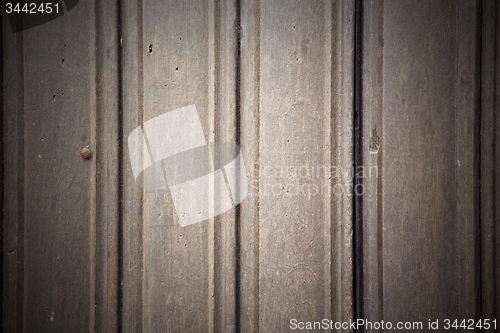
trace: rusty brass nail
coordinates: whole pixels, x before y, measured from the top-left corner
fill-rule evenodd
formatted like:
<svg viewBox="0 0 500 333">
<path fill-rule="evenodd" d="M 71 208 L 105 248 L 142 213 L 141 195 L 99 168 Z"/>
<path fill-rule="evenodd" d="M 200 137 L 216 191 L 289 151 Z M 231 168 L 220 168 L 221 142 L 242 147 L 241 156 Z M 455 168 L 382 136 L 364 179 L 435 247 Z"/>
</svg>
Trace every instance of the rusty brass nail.
<svg viewBox="0 0 500 333">
<path fill-rule="evenodd" d="M 87 159 L 89 159 L 91 157 L 91 153 L 90 149 L 86 148 L 83 148 L 80 153 L 82 157 L 82 158 Z"/>
</svg>

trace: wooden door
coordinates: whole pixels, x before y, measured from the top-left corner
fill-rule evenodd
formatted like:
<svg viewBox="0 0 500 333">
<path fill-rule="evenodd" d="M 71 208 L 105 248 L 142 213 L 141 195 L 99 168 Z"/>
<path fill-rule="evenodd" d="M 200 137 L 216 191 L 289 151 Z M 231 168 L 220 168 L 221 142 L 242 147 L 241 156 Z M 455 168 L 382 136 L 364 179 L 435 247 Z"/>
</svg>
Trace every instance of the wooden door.
<svg viewBox="0 0 500 333">
<path fill-rule="evenodd" d="M 59 1 L 62 13 L 34 24 L 29 14 L 11 16 L 4 1 L 2 22 L 3 128 L 2 158 L 3 216 L 3 283 L 2 328 L 5 332 L 289 332 L 320 321 L 322 331 L 391 331 L 386 327 L 351 326 L 351 321 L 422 323 L 422 329 L 439 319 L 438 331 L 445 331 L 445 319 L 500 320 L 500 287 L 497 155 L 498 101 L 500 7 L 494 0 L 420 1 L 370 1 L 152 0 L 120 1 Z M 248 193 L 243 201 L 229 210 L 183 227 L 176 194 L 171 188 L 150 189 L 138 182 L 135 166 L 155 156 L 156 145 L 169 145 L 154 140 L 149 126 L 172 111 L 193 105 L 201 139 L 240 146 Z M 225 173 L 227 191 L 236 182 L 241 192 L 241 177 Z M 185 168 L 200 164 L 200 155 L 190 155 Z M 206 205 L 213 210 L 217 201 L 211 195 Z"/>
</svg>

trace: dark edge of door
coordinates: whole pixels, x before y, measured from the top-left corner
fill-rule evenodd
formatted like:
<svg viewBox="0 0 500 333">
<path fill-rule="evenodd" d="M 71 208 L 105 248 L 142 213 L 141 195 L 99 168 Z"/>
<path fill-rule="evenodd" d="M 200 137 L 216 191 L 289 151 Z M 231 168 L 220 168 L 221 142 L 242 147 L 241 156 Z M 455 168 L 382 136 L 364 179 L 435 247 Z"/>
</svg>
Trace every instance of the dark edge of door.
<svg viewBox="0 0 500 333">
<path fill-rule="evenodd" d="M 481 82 L 480 121 L 479 165 L 480 181 L 479 196 L 480 204 L 478 213 L 480 218 L 480 240 L 481 298 L 480 302 L 482 319 L 500 320 L 500 266 L 498 262 L 500 251 L 500 232 L 498 216 L 499 202 L 497 191 L 499 183 L 498 171 L 499 153 L 499 143 L 498 130 L 500 126 L 500 119 L 497 115 L 498 110 L 499 92 L 498 84 L 500 63 L 498 49 L 500 42 L 499 26 L 500 8 L 495 0 L 482 0 L 481 31 L 481 53 L 480 78 Z"/>
<path fill-rule="evenodd" d="M 118 88 L 119 98 L 118 107 L 119 111 L 118 118 L 119 125 L 118 132 L 119 137 L 118 144 L 119 144 L 118 175 L 119 186 L 118 197 L 119 212 L 118 217 L 118 248 L 118 280 L 118 332 L 123 333 L 123 300 L 124 278 L 124 206 L 123 201 L 124 195 L 124 191 L 123 187 L 124 183 L 124 119 L 123 115 L 124 109 L 124 81 L 123 76 L 124 64 L 123 57 L 124 57 L 122 44 L 123 38 L 123 0 L 117 0 L 118 12 L 118 36 L 119 40 L 118 49 L 118 57 L 119 79 Z"/>
<path fill-rule="evenodd" d="M 2 143 L 2 232 L 2 254 L 2 330 L 23 331 L 24 323 L 24 267 L 21 263 L 24 258 L 24 198 L 22 190 L 24 186 L 24 173 L 18 171 L 24 169 L 24 124 L 23 120 L 24 112 L 22 108 L 24 97 L 23 84 L 24 76 L 16 76 L 16 73 L 22 72 L 23 64 L 22 47 L 24 32 L 13 34 L 11 38 L 4 38 L 10 33 L 8 22 L 2 14 L 2 67 Z M 3 158 L 7 153 L 10 157 L 9 161 Z M 9 179 L 3 175 L 11 171 Z M 10 192 L 11 196 L 5 196 L 3 192 Z M 11 307 L 3 306 L 12 303 Z M 6 281 L 8 285 L 12 288 L 6 288 Z M 10 113 L 3 110 L 9 109 Z"/>
<path fill-rule="evenodd" d="M 354 151 L 353 193 L 354 241 L 353 247 L 354 251 L 354 279 L 353 283 L 354 305 L 354 320 L 363 319 L 363 217 L 363 200 L 362 195 L 357 195 L 357 190 L 358 186 L 363 186 L 361 177 L 357 177 L 357 169 L 362 166 L 362 140 L 363 136 L 362 119 L 362 18 L 363 20 L 362 12 L 363 0 L 355 0 L 355 40 L 354 63 Z M 357 331 L 362 332 L 363 328 Z"/>
<path fill-rule="evenodd" d="M 235 210 L 235 221 L 236 225 L 235 230 L 236 231 L 235 238 L 236 264 L 235 265 L 235 300 L 235 329 L 237 333 L 241 332 L 241 250 L 242 239 L 241 234 L 241 203 L 236 205 Z M 242 28 L 241 21 L 241 0 L 236 0 L 236 38 L 237 42 L 236 69 L 236 116 L 235 114 L 236 122 L 236 144 L 241 148 L 241 71 L 241 39 L 242 37 L 241 32 Z"/>
<path fill-rule="evenodd" d="M 4 245 L 4 213 L 3 215 L 4 207 L 4 152 L 4 148 L 3 134 L 0 140 L 0 201 L 2 209 L 2 214 L 0 214 L 0 281 L 2 281 L 0 288 L 0 295 L 4 296 L 3 295 L 3 267 L 4 259 L 3 261 L 4 251 L 3 253 Z M 0 62 L 0 82 L 0 127 L 3 133 L 4 124 L 3 121 L 4 112 L 3 105 L 3 60 L 3 15 L 0 15 L 0 59 L 2 59 Z M 3 296 L 2 298 L 2 302 L 0 302 L 0 333 L 3 332 Z"/>
</svg>

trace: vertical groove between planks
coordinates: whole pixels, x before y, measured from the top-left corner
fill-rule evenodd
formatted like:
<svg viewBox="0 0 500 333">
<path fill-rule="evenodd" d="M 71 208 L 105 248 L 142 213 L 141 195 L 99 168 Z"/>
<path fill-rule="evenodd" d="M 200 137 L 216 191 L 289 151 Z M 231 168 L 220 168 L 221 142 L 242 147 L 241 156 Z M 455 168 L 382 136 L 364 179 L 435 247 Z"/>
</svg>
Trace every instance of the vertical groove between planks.
<svg viewBox="0 0 500 333">
<path fill-rule="evenodd" d="M 93 90 L 96 102 L 92 109 L 92 145 L 95 152 L 92 174 L 92 197 L 95 213 L 92 244 L 94 256 L 95 270 L 94 302 L 91 303 L 93 320 L 91 324 L 97 332 L 104 331 L 119 331 L 121 322 L 120 313 L 120 306 L 121 284 L 120 277 L 122 249 L 121 244 L 122 191 L 121 187 L 122 161 L 122 118 L 121 105 L 122 101 L 121 86 L 120 43 L 120 9 L 118 0 L 102 2 L 95 2 L 93 10 L 95 22 L 95 47 L 93 63 L 96 74 Z"/>
<path fill-rule="evenodd" d="M 352 145 L 354 139 L 353 135 L 354 93 L 354 73 L 355 21 L 355 1 L 347 1 L 342 3 L 334 2 L 332 15 L 332 48 L 334 59 L 331 70 L 332 82 L 332 108 L 334 115 L 332 125 L 332 139 L 330 147 L 335 154 L 333 158 L 334 163 L 333 167 L 341 168 L 341 183 L 345 186 L 345 170 L 349 170 L 354 166 L 353 162 L 354 152 Z M 331 310 L 332 318 L 336 321 L 348 321 L 353 318 L 354 313 L 353 284 L 354 271 L 353 262 L 353 200 L 347 193 L 343 193 L 339 196 L 335 194 L 331 196 L 332 212 L 332 230 L 331 234 L 332 244 L 336 244 L 330 254 L 332 265 L 331 270 L 332 282 L 331 286 L 332 294 Z"/>
<path fill-rule="evenodd" d="M 118 56 L 118 93 L 119 97 L 118 112 L 119 125 L 118 126 L 118 138 L 119 150 L 117 159 L 119 163 L 118 170 L 118 218 L 118 254 L 117 258 L 118 262 L 118 288 L 117 292 L 118 328 L 119 333 L 123 333 L 123 316 L 124 288 L 124 267 L 125 263 L 124 258 L 124 185 L 124 136 L 124 80 L 123 76 L 124 70 L 124 57 L 122 44 L 123 38 L 123 0 L 117 0 L 118 22 L 117 50 Z"/>
<path fill-rule="evenodd" d="M 208 90 L 208 113 L 209 125 L 208 134 L 209 142 L 214 142 L 215 124 L 215 115 L 216 103 L 215 99 L 216 83 L 216 57 L 215 50 L 217 49 L 216 45 L 217 41 L 216 36 L 216 26 L 217 22 L 216 11 L 216 0 L 209 0 L 208 32 L 209 38 L 208 49 L 209 59 Z M 208 230 L 209 230 L 208 248 L 209 252 L 208 257 L 208 303 L 209 308 L 208 319 L 208 332 L 215 332 L 215 236 L 215 220 L 213 216 L 209 220 Z"/>
<path fill-rule="evenodd" d="M 26 300 L 25 285 L 26 280 L 25 273 L 25 231 L 26 227 L 25 210 L 25 157 L 25 134 L 24 109 L 24 53 L 23 42 L 24 32 L 20 32 L 20 41 L 16 45 L 15 52 L 23 60 L 18 62 L 16 70 L 21 81 L 15 90 L 22 92 L 19 96 L 19 101 L 17 105 L 18 117 L 18 134 L 17 132 L 18 147 L 17 156 L 18 160 L 17 164 L 18 172 L 18 190 L 17 194 L 18 216 L 18 249 L 20 250 L 18 264 L 18 297 L 19 297 L 17 314 L 18 324 L 18 329 L 24 333 L 25 325 Z"/>
<path fill-rule="evenodd" d="M 241 64 L 240 89 L 241 127 L 240 140 L 242 153 L 244 154 L 246 166 L 250 171 L 252 182 L 255 164 L 259 159 L 260 123 L 259 101 L 260 83 L 260 1 L 256 0 L 242 1 L 241 10 Z M 259 200 L 259 196 L 257 192 L 255 196 L 249 196 L 240 204 L 241 210 L 241 248 L 240 255 L 241 269 L 240 312 L 240 328 L 242 332 L 259 332 L 259 326 Z"/>
<path fill-rule="evenodd" d="M 383 192 L 383 180 L 382 182 L 384 167 L 383 162 L 385 137 L 384 132 L 383 109 L 384 104 L 383 100 L 384 88 L 384 78 L 382 74 L 384 69 L 383 45 L 382 48 L 382 54 L 380 58 L 381 67 L 380 72 L 381 85 L 379 99 L 379 105 L 377 117 L 377 122 L 380 127 L 380 135 L 382 142 L 381 147 L 378 152 L 378 158 L 376 162 L 377 170 L 376 191 L 377 229 L 377 233 L 376 237 L 377 241 L 377 249 L 376 247 L 377 256 L 376 263 L 377 261 L 376 283 L 378 283 L 377 303 L 380 319 L 384 319 L 384 303 L 383 301 L 384 289 L 383 250 L 384 241 L 383 234 L 383 213 L 384 209 Z M 384 41 L 384 27 L 385 5 L 384 0 L 381 0 L 380 22 L 378 26 L 380 29 L 380 35 Z"/>
<path fill-rule="evenodd" d="M 332 44 L 334 40 L 333 36 L 334 32 L 334 11 L 335 7 L 332 2 L 327 2 L 324 14 L 325 21 L 327 25 L 326 31 L 330 34 L 330 38 L 325 38 L 325 54 L 326 54 L 324 66 L 325 75 L 324 90 L 324 106 L 325 110 L 329 110 L 325 132 L 323 145 L 330 148 L 323 151 L 323 158 L 326 166 L 332 167 L 334 159 L 334 145 L 332 141 L 333 120 L 335 116 L 334 108 L 332 106 L 333 94 L 333 68 L 334 56 Z M 331 287 L 333 279 L 331 267 L 332 263 L 331 254 L 333 250 L 335 242 L 332 236 L 332 230 L 334 227 L 332 211 L 334 208 L 331 191 L 325 194 L 324 215 L 327 221 L 324 225 L 324 253 L 326 254 L 323 259 L 324 270 L 325 274 L 325 279 L 323 287 L 324 292 L 323 296 L 325 315 L 332 319 L 332 304 L 333 296 Z"/>
<path fill-rule="evenodd" d="M 354 107 L 354 138 L 353 142 L 354 150 L 354 162 L 353 197 L 354 237 L 354 261 L 355 265 L 354 272 L 354 301 L 355 313 L 354 320 L 363 319 L 363 213 L 363 196 L 357 194 L 357 186 L 363 187 L 362 179 L 357 177 L 358 169 L 363 166 L 362 153 L 362 133 L 363 129 L 362 122 L 362 47 L 362 21 L 363 17 L 362 12 L 363 0 L 355 0 L 355 26 L 354 77 Z"/>
<path fill-rule="evenodd" d="M 236 225 L 235 232 L 235 251 L 236 255 L 235 272 L 235 322 L 235 331 L 238 333 L 241 331 L 241 274 L 241 204 L 237 204 L 235 208 L 235 221 Z M 236 143 L 241 150 L 241 36 L 241 0 L 236 0 L 236 20 L 235 25 L 237 46 L 236 63 L 236 115 L 235 113 L 236 121 L 235 127 L 236 135 Z M 240 184 L 240 180 L 238 178 L 235 183 Z M 238 166 L 237 175 L 241 174 Z"/>
<path fill-rule="evenodd" d="M 374 168 L 376 175 L 363 179 L 365 189 L 363 211 L 363 301 L 364 319 L 374 322 L 382 320 L 383 316 L 383 232 L 383 199 L 382 195 L 383 185 L 381 178 L 383 167 L 382 160 L 384 152 L 383 117 L 383 77 L 384 63 L 382 42 L 383 38 L 384 2 L 365 1 L 363 5 L 363 53 L 362 57 L 363 65 L 362 107 L 363 111 L 363 165 L 370 175 Z M 370 147 L 370 139 L 379 140 L 379 145 L 375 150 Z"/>
<path fill-rule="evenodd" d="M 0 291 L 1 298 L 0 305 L 0 325 L 3 331 L 4 316 L 3 318 L 4 310 L 3 298 L 4 292 L 4 278 L 5 274 L 4 269 L 4 233 L 5 220 L 4 211 L 4 141 L 3 137 L 4 129 L 4 94 L 3 75 L 4 71 L 3 62 L 3 57 L 4 53 L 3 48 L 3 14 L 0 14 L 0 26 L 2 31 L 0 31 L 0 58 L 2 59 L 0 62 L 0 84 L 0 127 L 2 130 L 2 136 L 0 139 L 0 205 L 2 208 L 2 214 L 0 214 L 0 284 L 1 282 Z"/>
<path fill-rule="evenodd" d="M 377 206 L 377 233 L 376 237 L 377 241 L 377 264 L 378 270 L 376 274 L 379 285 L 378 290 L 378 303 L 380 318 L 384 318 L 384 305 L 383 301 L 384 289 L 383 253 L 383 246 L 384 242 L 383 233 L 383 217 L 384 205 L 383 194 L 384 188 L 382 179 L 384 172 L 383 158 L 384 154 L 384 145 L 382 142 L 382 148 L 379 148 L 379 157 L 376 164 L 379 168 L 377 172 L 377 194 L 376 198 Z M 382 74 L 381 79 L 382 82 L 380 92 L 380 105 L 378 110 L 379 112 L 380 135 L 383 143 L 385 140 L 383 114 L 382 116 L 383 109 L 384 79 Z M 384 36 L 384 19 L 385 11 L 384 0 L 382 0 L 382 4 L 380 28 L 380 32 L 383 40 Z M 381 73 L 384 71 L 384 58 L 382 54 L 380 62 L 381 62 Z"/>
<path fill-rule="evenodd" d="M 96 332 L 97 326 L 96 311 L 97 303 L 101 301 L 98 286 L 101 281 L 98 277 L 100 272 L 99 261 L 99 243 L 97 240 L 99 237 L 98 222 L 100 224 L 97 194 L 99 191 L 98 186 L 100 179 L 98 179 L 97 164 L 93 162 L 99 158 L 100 154 L 95 156 L 102 143 L 97 140 L 98 127 L 102 126 L 98 120 L 99 104 L 98 97 L 99 77 L 98 73 L 102 72 L 101 62 L 96 59 L 100 59 L 99 38 L 103 32 L 101 32 L 98 11 L 98 5 L 95 0 L 90 3 L 91 8 L 89 18 L 91 27 L 93 27 L 93 31 L 91 31 L 93 44 L 90 48 L 90 60 L 91 72 L 97 74 L 91 81 L 90 94 L 91 92 L 90 105 L 90 137 L 91 147 L 88 148 L 94 151 L 94 157 L 90 172 L 90 189 L 91 227 L 89 241 L 90 253 L 90 282 L 89 323 L 88 332 L 92 333 Z M 66 8 L 63 0 L 63 8 Z"/>
<path fill-rule="evenodd" d="M 122 233 L 123 245 L 123 279 L 122 328 L 123 332 L 143 332 L 143 283 L 144 279 L 143 254 L 143 211 L 144 189 L 135 186 L 135 182 L 131 177 L 130 163 L 123 163 L 123 229 Z M 123 81 L 123 131 L 122 135 L 123 141 L 134 128 L 144 123 L 144 105 L 143 64 L 143 0 L 123 2 L 122 15 L 122 27 Z M 124 160 L 129 156 L 124 154 Z"/>
</svg>

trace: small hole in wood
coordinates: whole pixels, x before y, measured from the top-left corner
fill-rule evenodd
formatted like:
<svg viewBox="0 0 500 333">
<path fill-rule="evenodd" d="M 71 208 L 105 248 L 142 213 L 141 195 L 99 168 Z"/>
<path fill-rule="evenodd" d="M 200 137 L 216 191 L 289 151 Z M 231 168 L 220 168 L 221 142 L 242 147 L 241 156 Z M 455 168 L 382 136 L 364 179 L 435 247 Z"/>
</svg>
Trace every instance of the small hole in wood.
<svg viewBox="0 0 500 333">
<path fill-rule="evenodd" d="M 153 46 L 151 43 L 149 46 L 149 54 L 152 54 L 153 50 Z"/>
</svg>

